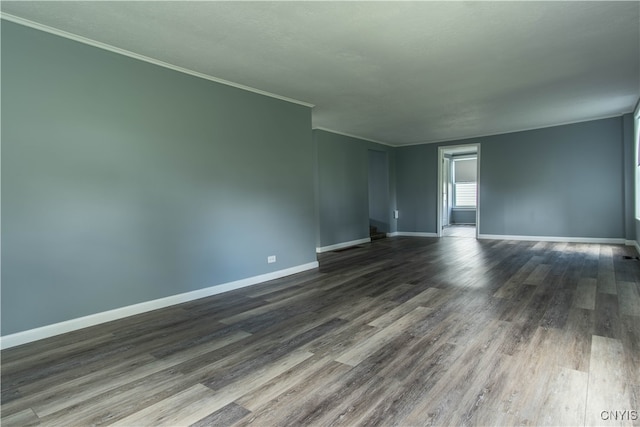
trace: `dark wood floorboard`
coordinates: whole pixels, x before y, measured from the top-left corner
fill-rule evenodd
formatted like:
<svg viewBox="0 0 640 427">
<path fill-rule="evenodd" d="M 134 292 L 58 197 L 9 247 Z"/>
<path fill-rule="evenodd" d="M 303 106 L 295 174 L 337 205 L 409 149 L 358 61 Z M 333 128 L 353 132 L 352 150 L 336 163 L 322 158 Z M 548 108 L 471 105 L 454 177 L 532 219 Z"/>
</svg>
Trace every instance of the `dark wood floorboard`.
<svg viewBox="0 0 640 427">
<path fill-rule="evenodd" d="M 2 403 L 0 417 L 1 426 L 168 425 L 192 426 L 307 425 L 319 426 L 462 425 L 640 425 L 640 262 L 634 248 L 614 245 L 395 237 L 319 255 L 320 268 L 254 286 L 127 318 L 2 351 Z"/>
</svg>

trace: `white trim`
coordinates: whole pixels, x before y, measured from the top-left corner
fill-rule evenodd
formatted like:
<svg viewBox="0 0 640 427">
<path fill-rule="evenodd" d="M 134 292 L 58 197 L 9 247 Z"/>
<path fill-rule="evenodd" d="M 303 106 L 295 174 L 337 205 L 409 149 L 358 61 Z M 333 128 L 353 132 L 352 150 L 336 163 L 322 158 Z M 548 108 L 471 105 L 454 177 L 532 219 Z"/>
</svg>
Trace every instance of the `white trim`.
<svg viewBox="0 0 640 427">
<path fill-rule="evenodd" d="M 602 120 L 619 117 L 632 112 L 632 111 L 622 112 L 622 113 L 587 119 L 583 119 L 574 121 L 563 122 L 555 124 L 545 125 L 537 127 L 525 128 L 515 130 L 511 130 L 474 136 L 465 136 L 439 140 L 418 142 L 394 145 L 394 147 L 404 147 L 420 145 L 442 143 L 458 141 L 463 145 L 468 145 L 463 142 L 469 140 L 475 140 L 481 138 L 504 135 L 515 133 L 533 131 L 540 129 L 544 129 L 582 123 L 599 120 Z"/>
<path fill-rule="evenodd" d="M 257 284 L 313 269 L 318 267 L 320 263 L 316 261 L 285 269 L 193 291 L 131 305 L 49 325 L 0 337 L 0 348 L 4 349 L 84 328 L 111 321 L 186 302 Z"/>
<path fill-rule="evenodd" d="M 360 244 L 367 243 L 371 242 L 371 237 L 366 238 L 335 244 L 322 247 L 316 247 L 316 252 L 321 253 L 349 247 L 354 246 Z"/>
<path fill-rule="evenodd" d="M 628 246 L 634 246 L 638 254 L 640 254 L 640 244 L 635 240 L 626 240 L 625 243 Z"/>
<path fill-rule="evenodd" d="M 310 103 L 290 98 L 219 78 L 175 65 L 136 53 L 104 43 L 58 29 L 6 13 L 0 11 L 0 18 L 15 23 L 88 45 L 152 64 L 196 77 L 222 84 L 269 97 L 312 108 L 316 106 Z"/>
<path fill-rule="evenodd" d="M 438 237 L 437 233 L 425 232 L 412 232 L 398 231 L 394 233 L 393 234 L 392 232 L 393 236 L 398 236 L 417 237 Z"/>
<path fill-rule="evenodd" d="M 391 147 L 396 147 L 396 146 L 389 143 L 384 142 L 364 137 L 356 135 L 338 131 L 331 129 L 323 127 L 313 127 L 312 130 L 320 130 L 331 133 L 361 140 L 379 144 Z"/>
<path fill-rule="evenodd" d="M 543 236 L 512 235 L 509 235 L 478 234 L 479 239 L 503 240 L 526 241 L 558 242 L 569 243 L 583 243 L 606 244 L 625 244 L 626 240 L 622 238 L 604 238 L 582 237 Z"/>
</svg>

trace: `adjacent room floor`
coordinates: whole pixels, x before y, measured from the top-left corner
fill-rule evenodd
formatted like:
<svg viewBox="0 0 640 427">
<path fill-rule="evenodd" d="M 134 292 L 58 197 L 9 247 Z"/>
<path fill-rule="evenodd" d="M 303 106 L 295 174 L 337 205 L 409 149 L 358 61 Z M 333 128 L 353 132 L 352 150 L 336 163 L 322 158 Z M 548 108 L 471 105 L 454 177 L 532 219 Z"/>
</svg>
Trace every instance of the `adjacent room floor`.
<svg viewBox="0 0 640 427">
<path fill-rule="evenodd" d="M 397 237 L 379 240 L 352 250 L 320 255 L 320 269 L 2 351 L 2 425 L 277 425 L 603 425 L 639 424 L 632 411 L 640 411 L 640 264 L 632 246 Z"/>
<path fill-rule="evenodd" d="M 443 227 L 442 232 L 442 237 L 455 237 L 476 238 L 476 225 L 456 224 L 455 225 L 451 225 Z"/>
</svg>

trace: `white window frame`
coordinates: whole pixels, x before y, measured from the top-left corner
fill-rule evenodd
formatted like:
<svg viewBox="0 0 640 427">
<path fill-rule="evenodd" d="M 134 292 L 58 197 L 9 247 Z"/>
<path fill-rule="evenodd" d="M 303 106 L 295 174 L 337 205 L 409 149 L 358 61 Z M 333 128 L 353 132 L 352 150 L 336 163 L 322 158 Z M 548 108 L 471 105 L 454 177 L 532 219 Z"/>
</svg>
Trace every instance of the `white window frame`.
<svg viewBox="0 0 640 427">
<path fill-rule="evenodd" d="M 475 196 L 474 205 L 457 205 L 457 183 L 455 179 L 455 172 L 456 162 L 462 160 L 466 160 L 475 159 L 477 163 L 477 155 L 466 155 L 464 156 L 457 156 L 452 158 L 451 178 L 453 193 L 453 199 L 452 208 L 459 210 L 473 210 L 477 209 L 477 174 L 476 177 L 476 181 L 472 183 L 475 184 Z M 467 184 L 471 182 L 460 182 L 460 184 Z"/>
</svg>

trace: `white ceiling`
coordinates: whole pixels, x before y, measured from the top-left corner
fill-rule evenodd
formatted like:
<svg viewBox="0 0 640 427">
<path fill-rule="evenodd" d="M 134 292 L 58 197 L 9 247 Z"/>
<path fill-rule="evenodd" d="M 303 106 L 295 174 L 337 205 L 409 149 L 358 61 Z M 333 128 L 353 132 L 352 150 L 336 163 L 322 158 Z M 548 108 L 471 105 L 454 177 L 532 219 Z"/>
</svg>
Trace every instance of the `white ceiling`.
<svg viewBox="0 0 640 427">
<path fill-rule="evenodd" d="M 314 105 L 312 125 L 393 145 L 441 141 L 502 133 L 613 116 L 632 111 L 640 96 L 640 2 L 309 2 L 111 1 L 105 2 L 1 1 L 2 12 L 194 71 Z"/>
</svg>

